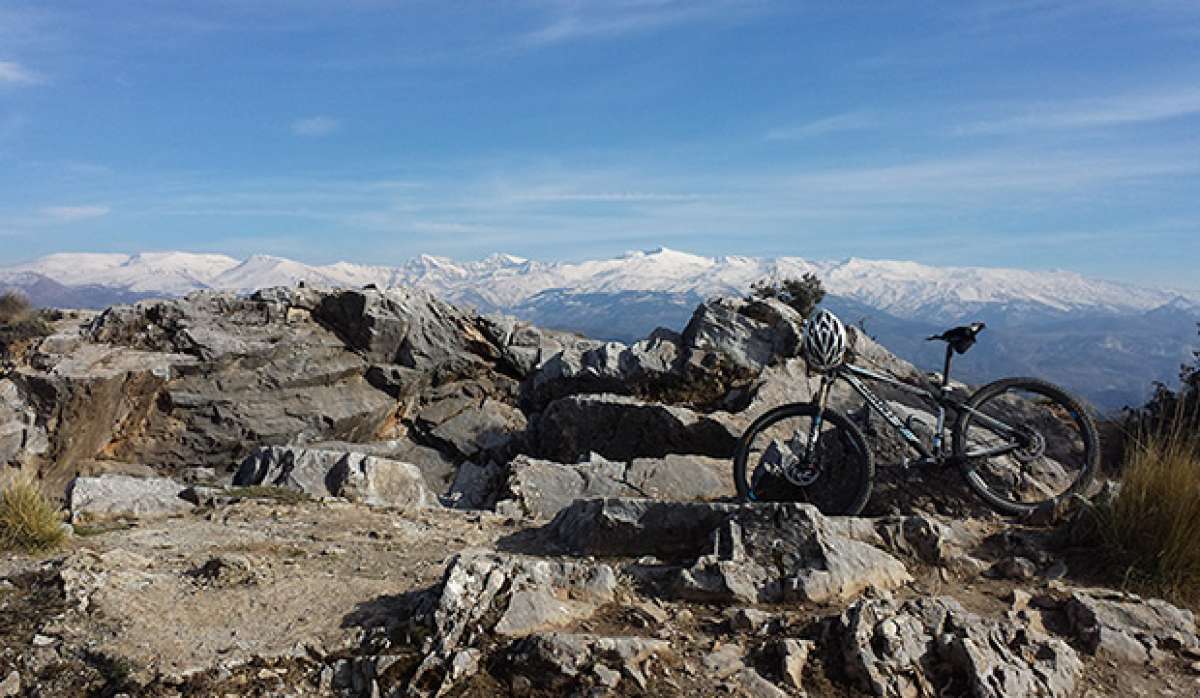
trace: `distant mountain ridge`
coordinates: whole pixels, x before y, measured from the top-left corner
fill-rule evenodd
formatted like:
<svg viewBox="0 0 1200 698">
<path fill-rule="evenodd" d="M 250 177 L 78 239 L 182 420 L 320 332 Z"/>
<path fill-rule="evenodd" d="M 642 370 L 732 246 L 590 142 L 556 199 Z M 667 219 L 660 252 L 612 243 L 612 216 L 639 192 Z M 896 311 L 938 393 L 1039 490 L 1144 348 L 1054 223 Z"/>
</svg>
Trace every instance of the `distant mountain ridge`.
<svg viewBox="0 0 1200 698">
<path fill-rule="evenodd" d="M 1200 292 L 1159 289 L 1089 278 L 1073 272 L 967 267 L 938 267 L 909 262 L 852 258 L 839 261 L 812 261 L 797 257 L 762 258 L 743 256 L 707 257 L 663 248 L 605 259 L 576 262 L 542 262 L 500 253 L 468 263 L 424 254 L 395 267 L 341 263 L 317 265 L 262 254 L 239 260 L 225 255 L 166 252 L 131 254 L 60 253 L 0 270 L 0 286 L 22 289 L 37 304 L 97 308 L 153 296 L 175 296 L 202 289 L 245 290 L 303 282 L 321 286 L 418 286 L 483 311 L 511 313 L 545 326 L 574 330 L 604 339 L 633 340 L 660 326 L 680 328 L 700 299 L 715 295 L 743 295 L 754 281 L 816 273 L 830 292 L 828 303 L 849 322 L 863 321 L 867 329 L 905 358 L 932 369 L 937 366 L 936 349 L 919 340 L 930 331 L 977 318 L 988 322 L 993 334 L 962 364 L 965 378 L 978 381 L 1003 373 L 1033 373 L 1064 382 L 1108 409 L 1141 402 L 1153 381 L 1171 382 L 1194 346 L 1200 311 Z"/>
<path fill-rule="evenodd" d="M 241 261 L 225 255 L 172 252 L 132 254 L 58 253 L 24 264 L 0 268 L 0 283 L 13 284 L 14 274 L 37 274 L 67 286 L 99 286 L 121 291 L 175 295 L 206 288 L 246 291 L 273 285 L 290 285 L 302 281 L 319 285 L 412 285 L 425 287 L 455 301 L 463 294 L 477 295 L 482 302 L 497 308 L 512 306 L 550 289 L 581 292 L 656 291 L 708 295 L 744 293 L 750 284 L 765 277 L 785 277 L 811 272 L 821 277 L 829 291 L 904 318 L 937 320 L 958 319 L 982 307 L 1019 304 L 1036 313 L 1107 312 L 1143 312 L 1169 305 L 1187 310 L 1200 310 L 1200 291 L 1170 291 L 1090 278 L 1068 271 L 1037 271 L 975 267 L 936 267 L 910 262 L 852 258 L 841 261 L 811 261 L 796 257 L 762 258 L 739 256 L 707 257 L 661 248 L 646 252 L 631 252 L 616 258 L 578 262 L 538 262 L 500 253 L 469 263 L 425 254 L 395 267 L 352 264 L 311 265 L 281 257 L 255 255 Z"/>
</svg>

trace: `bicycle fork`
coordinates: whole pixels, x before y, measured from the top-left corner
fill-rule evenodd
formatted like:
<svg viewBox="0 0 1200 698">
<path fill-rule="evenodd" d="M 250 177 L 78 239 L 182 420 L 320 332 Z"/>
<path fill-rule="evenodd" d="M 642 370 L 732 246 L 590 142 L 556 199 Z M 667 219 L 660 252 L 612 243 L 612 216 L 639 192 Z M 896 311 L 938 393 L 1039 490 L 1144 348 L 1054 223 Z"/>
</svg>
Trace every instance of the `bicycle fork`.
<svg viewBox="0 0 1200 698">
<path fill-rule="evenodd" d="M 805 457 L 805 463 L 814 464 L 817 445 L 823 421 L 824 413 L 833 382 L 833 378 L 828 375 L 823 375 L 821 385 L 818 390 L 817 399 L 814 401 L 817 407 L 806 446 Z"/>
</svg>

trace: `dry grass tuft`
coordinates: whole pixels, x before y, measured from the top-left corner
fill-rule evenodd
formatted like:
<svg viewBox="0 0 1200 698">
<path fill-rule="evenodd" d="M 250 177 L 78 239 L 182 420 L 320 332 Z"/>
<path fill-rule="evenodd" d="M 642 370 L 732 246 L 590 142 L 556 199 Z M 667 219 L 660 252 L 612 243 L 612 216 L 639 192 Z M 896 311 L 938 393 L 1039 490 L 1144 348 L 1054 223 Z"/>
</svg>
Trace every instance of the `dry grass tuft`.
<svg viewBox="0 0 1200 698">
<path fill-rule="evenodd" d="M 0 324 L 6 325 L 16 323 L 29 318 L 32 312 L 31 304 L 25 296 L 17 291 L 10 290 L 0 293 Z"/>
<path fill-rule="evenodd" d="M 13 549 L 31 552 L 42 552 L 55 549 L 63 543 L 66 537 L 66 532 L 63 527 L 59 507 L 44 495 L 36 483 L 28 477 L 18 477 L 9 483 L 0 493 L 0 549 Z"/>
<path fill-rule="evenodd" d="M 1101 541 L 1122 569 L 1127 580 L 1136 586 L 1189 603 L 1200 602 L 1200 446 L 1200 416 L 1179 410 L 1168 428 L 1156 434 L 1138 439 L 1127 449 L 1119 491 L 1110 501 L 1099 504 L 1097 512 Z"/>
</svg>

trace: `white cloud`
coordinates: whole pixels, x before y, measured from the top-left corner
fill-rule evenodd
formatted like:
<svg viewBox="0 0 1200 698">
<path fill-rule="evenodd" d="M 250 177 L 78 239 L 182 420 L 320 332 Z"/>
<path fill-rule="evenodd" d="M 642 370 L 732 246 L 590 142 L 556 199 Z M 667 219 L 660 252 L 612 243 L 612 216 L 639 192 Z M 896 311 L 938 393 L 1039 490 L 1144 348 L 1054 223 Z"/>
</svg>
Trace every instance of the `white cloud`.
<svg viewBox="0 0 1200 698">
<path fill-rule="evenodd" d="M 558 9 L 556 16 L 542 27 L 525 35 L 522 42 L 528 45 L 548 45 L 580 39 L 613 38 L 650 31 L 674 25 L 710 19 L 735 17 L 748 11 L 757 9 L 763 3 L 731 0 L 607 0 L 590 4 L 571 1 L 548 3 Z"/>
<path fill-rule="evenodd" d="M 41 216 L 51 221 L 66 223 L 103 217 L 109 214 L 111 209 L 107 206 L 89 205 L 81 205 L 79 206 L 53 206 L 40 209 Z"/>
<path fill-rule="evenodd" d="M 42 77 L 15 62 L 7 61 L 0 61 L 0 84 L 30 85 L 42 82 Z"/>
<path fill-rule="evenodd" d="M 878 125 L 878 120 L 874 115 L 860 111 L 855 111 L 835 115 L 798 125 L 773 129 L 766 134 L 767 140 L 798 140 L 826 135 L 831 133 L 870 129 Z"/>
<path fill-rule="evenodd" d="M 291 124 L 291 132 L 297 136 L 312 137 L 317 137 L 329 135 L 341 129 L 341 120 L 328 116 L 321 115 L 298 119 Z"/>
<path fill-rule="evenodd" d="M 971 124 L 958 130 L 963 134 L 991 134 L 1018 133 L 1028 131 L 1095 128 L 1164 121 L 1200 114 L 1200 88 L 1188 87 L 1183 89 L 1146 93 L 1133 93 L 1102 99 L 1078 100 L 1069 102 L 1040 104 L 1008 117 Z"/>
</svg>

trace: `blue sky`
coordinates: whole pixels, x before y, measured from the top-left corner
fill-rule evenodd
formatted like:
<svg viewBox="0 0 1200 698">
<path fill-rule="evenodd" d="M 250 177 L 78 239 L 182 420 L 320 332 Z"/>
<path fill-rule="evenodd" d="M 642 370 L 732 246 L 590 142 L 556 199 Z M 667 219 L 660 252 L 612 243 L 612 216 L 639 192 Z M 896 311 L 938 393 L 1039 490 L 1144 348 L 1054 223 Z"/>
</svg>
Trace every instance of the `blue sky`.
<svg viewBox="0 0 1200 698">
<path fill-rule="evenodd" d="M 473 259 L 500 250 L 541 259 L 579 259 L 662 245 L 699 253 L 894 258 L 934 263 L 1069 269 L 1118 280 L 1196 288 L 1200 240 L 1200 1 L 1166 0 L 803 3 L 766 0 L 502 0 L 471 2 L 270 0 L 25 2 L 2 0 L 0 24 L 0 265 L 59 251 L 185 250 L 276 254 L 313 262 L 396 263 L 421 252 Z"/>
</svg>

